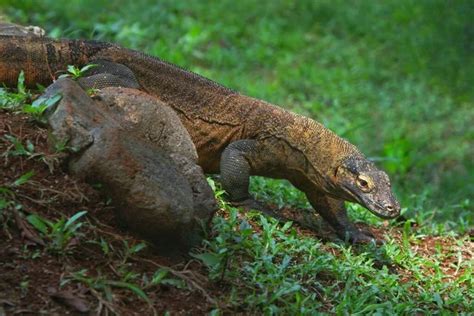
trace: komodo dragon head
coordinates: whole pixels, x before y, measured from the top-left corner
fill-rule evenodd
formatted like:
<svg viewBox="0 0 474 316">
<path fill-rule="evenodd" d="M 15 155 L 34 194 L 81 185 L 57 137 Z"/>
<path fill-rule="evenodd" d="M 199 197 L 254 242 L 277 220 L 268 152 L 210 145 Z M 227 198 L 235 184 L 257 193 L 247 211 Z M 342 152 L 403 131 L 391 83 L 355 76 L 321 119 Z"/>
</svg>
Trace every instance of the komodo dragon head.
<svg viewBox="0 0 474 316">
<path fill-rule="evenodd" d="M 363 157 L 350 157 L 343 160 L 341 164 L 335 167 L 334 176 L 333 180 L 343 195 L 346 195 L 347 200 L 358 203 L 365 207 L 377 216 L 388 219 L 397 217 L 400 213 L 400 204 L 391 192 L 391 184 L 388 175 L 384 172 L 380 170 L 371 162 Z"/>
</svg>

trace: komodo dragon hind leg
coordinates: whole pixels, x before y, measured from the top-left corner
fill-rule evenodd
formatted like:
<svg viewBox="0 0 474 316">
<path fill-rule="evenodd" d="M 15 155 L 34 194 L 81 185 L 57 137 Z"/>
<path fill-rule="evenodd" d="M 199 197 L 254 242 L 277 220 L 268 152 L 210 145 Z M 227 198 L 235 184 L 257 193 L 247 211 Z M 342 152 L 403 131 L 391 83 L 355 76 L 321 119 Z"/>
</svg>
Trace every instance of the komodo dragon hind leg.
<svg viewBox="0 0 474 316">
<path fill-rule="evenodd" d="M 101 89 L 107 87 L 122 87 L 139 89 L 141 88 L 133 72 L 129 68 L 124 65 L 104 60 L 96 60 L 91 63 L 97 66 L 95 66 L 86 71 L 83 77 L 79 78 L 78 83 L 85 89 Z"/>
<path fill-rule="evenodd" d="M 239 140 L 228 145 L 221 155 L 220 166 L 220 178 L 223 188 L 226 192 L 230 203 L 235 206 L 240 207 L 247 211 L 252 210 L 256 210 L 264 213 L 282 221 L 288 221 L 288 220 L 275 212 L 268 206 L 263 203 L 256 200 L 249 194 L 250 165 L 246 157 L 255 150 L 257 141 L 253 140 Z"/>
</svg>

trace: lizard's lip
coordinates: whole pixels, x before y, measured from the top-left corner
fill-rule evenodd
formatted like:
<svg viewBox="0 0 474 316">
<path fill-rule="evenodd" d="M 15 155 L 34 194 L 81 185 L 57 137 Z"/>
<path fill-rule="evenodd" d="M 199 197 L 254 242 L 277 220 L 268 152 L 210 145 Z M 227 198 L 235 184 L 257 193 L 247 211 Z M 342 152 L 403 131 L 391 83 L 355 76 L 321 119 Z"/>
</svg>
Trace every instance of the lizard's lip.
<svg viewBox="0 0 474 316">
<path fill-rule="evenodd" d="M 375 215 L 381 218 L 386 219 L 391 219 L 395 218 L 400 215 L 400 211 L 401 209 L 399 204 L 393 197 L 391 203 L 386 203 L 385 205 L 381 203 L 368 198 L 365 196 L 360 196 L 354 192 L 351 188 L 346 188 L 347 192 L 352 196 L 355 201 L 361 205 L 366 208 Z"/>
<path fill-rule="evenodd" d="M 389 209 L 385 206 L 380 203 L 370 201 L 362 204 L 364 206 L 375 215 L 384 219 L 392 219 L 400 215 L 400 208 L 397 203 L 392 203 L 396 205 L 396 206 L 391 209 Z"/>
</svg>

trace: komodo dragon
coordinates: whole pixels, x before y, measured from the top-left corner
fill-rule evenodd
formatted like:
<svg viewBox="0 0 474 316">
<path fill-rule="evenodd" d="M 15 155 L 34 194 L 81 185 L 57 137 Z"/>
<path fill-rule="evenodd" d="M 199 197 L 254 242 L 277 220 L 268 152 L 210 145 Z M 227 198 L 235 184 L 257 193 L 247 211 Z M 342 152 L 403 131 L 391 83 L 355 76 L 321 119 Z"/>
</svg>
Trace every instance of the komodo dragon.
<svg viewBox="0 0 474 316">
<path fill-rule="evenodd" d="M 261 205 L 250 197 L 248 190 L 250 175 L 287 179 L 297 188 L 305 193 L 311 205 L 332 227 L 340 238 L 357 243 L 372 241 L 371 233 L 360 231 L 348 218 L 343 201 L 357 202 L 381 218 L 394 218 L 400 214 L 400 205 L 392 193 L 389 179 L 386 173 L 377 169 L 357 148 L 319 123 L 263 101 L 242 95 L 217 83 L 151 56 L 110 43 L 82 40 L 58 40 L 37 36 L 0 36 L 0 81 L 9 86 L 15 85 L 20 71 L 25 70 L 26 84 L 33 87 L 38 83 L 49 84 L 69 65 L 83 66 L 89 63 L 94 63 L 100 66 L 91 70 L 85 84 L 95 84 L 98 88 L 111 85 L 139 88 L 158 98 L 175 110 L 192 138 L 199 156 L 199 164 L 206 173 L 220 173 L 223 187 L 227 192 L 230 201 L 248 208 L 263 209 Z"/>
</svg>

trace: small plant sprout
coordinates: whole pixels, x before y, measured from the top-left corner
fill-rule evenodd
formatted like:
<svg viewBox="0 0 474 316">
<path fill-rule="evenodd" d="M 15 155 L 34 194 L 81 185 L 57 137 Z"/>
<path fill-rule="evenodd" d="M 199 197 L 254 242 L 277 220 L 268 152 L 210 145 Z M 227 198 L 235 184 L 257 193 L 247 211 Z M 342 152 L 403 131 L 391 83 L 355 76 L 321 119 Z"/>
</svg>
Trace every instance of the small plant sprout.
<svg viewBox="0 0 474 316">
<path fill-rule="evenodd" d="M 133 245 L 129 245 L 128 241 L 127 240 L 123 240 L 123 250 L 121 251 L 122 257 L 122 264 L 124 264 L 128 259 L 142 250 L 146 248 L 146 243 L 142 242 Z"/>
<path fill-rule="evenodd" d="M 159 284 L 172 286 L 178 288 L 182 288 L 180 289 L 186 288 L 186 284 L 184 280 L 176 278 L 171 278 L 167 277 L 169 273 L 169 270 L 165 268 L 159 268 L 154 274 L 150 282 L 149 286 L 155 285 L 159 285 Z"/>
<path fill-rule="evenodd" d="M 45 110 L 53 106 L 59 102 L 62 97 L 60 94 L 55 94 L 54 96 L 48 97 L 41 96 L 37 99 L 30 105 L 29 104 L 25 104 L 22 109 L 23 112 L 32 116 L 33 120 L 41 123 L 45 123 L 44 114 Z"/>
<path fill-rule="evenodd" d="M 91 289 L 98 291 L 102 293 L 107 301 L 112 302 L 113 300 L 113 295 L 112 288 L 123 288 L 129 290 L 137 296 L 150 304 L 150 300 L 143 290 L 141 288 L 134 284 L 122 281 L 109 280 L 102 276 L 100 273 L 96 276 L 90 276 L 87 269 L 83 269 L 72 273 L 70 277 L 66 278 L 61 281 L 61 287 L 73 280 L 77 281 L 82 283 Z"/>
<path fill-rule="evenodd" d="M 11 186 L 13 187 L 17 187 L 22 185 L 29 181 L 32 176 L 34 176 L 34 171 L 29 171 L 21 176 L 13 182 Z"/>
<path fill-rule="evenodd" d="M 6 134 L 2 137 L 12 144 L 12 145 L 1 155 L 6 157 L 11 156 L 21 156 L 32 157 L 35 155 L 34 151 L 35 147 L 34 146 L 31 142 L 30 140 L 26 140 L 26 144 L 24 146 L 20 139 L 18 139 L 14 136 L 12 135 Z"/>
<path fill-rule="evenodd" d="M 59 78 L 66 78 L 68 77 L 74 79 L 72 80 L 76 80 L 84 76 L 85 73 L 89 70 L 93 68 L 99 66 L 96 64 L 89 64 L 81 68 L 79 68 L 73 65 L 68 65 L 67 68 L 67 73 L 59 76 Z"/>
<path fill-rule="evenodd" d="M 66 254 L 71 248 L 73 240 L 81 235 L 78 231 L 83 225 L 84 223 L 78 220 L 88 212 L 86 211 L 80 211 L 68 219 L 62 218 L 54 222 L 35 214 L 32 214 L 27 217 L 28 222 L 45 237 L 49 239 L 48 250 L 56 254 Z"/>
<path fill-rule="evenodd" d="M 16 109 L 25 103 L 31 96 L 30 92 L 26 89 L 25 80 L 25 76 L 23 71 L 21 71 L 18 78 L 17 87 L 17 92 L 10 92 L 4 88 L 0 88 L 0 109 Z"/>
</svg>

